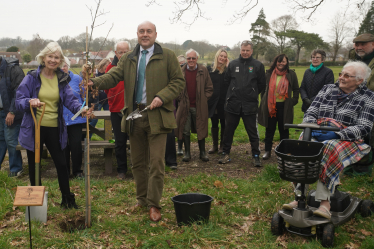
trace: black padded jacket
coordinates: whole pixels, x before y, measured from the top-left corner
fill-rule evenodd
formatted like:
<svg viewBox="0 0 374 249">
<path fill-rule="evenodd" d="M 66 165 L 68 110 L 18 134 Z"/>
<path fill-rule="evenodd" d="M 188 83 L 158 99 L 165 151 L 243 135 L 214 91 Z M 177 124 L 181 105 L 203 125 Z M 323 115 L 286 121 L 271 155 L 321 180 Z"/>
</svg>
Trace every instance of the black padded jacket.
<svg viewBox="0 0 374 249">
<path fill-rule="evenodd" d="M 264 65 L 259 61 L 250 57 L 246 60 L 239 55 L 239 58 L 231 61 L 225 75 L 224 82 L 228 87 L 225 104 L 225 111 L 238 115 L 242 112 L 246 115 L 250 115 L 257 114 L 259 105 L 258 98 L 259 94 L 265 89 L 266 83 Z"/>
</svg>

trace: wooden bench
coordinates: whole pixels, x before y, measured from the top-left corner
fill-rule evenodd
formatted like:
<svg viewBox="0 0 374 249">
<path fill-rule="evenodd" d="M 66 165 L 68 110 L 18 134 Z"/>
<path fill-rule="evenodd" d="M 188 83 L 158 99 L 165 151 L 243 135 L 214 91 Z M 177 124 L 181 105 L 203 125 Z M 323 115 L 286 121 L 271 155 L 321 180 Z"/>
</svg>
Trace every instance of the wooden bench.
<svg viewBox="0 0 374 249">
<path fill-rule="evenodd" d="M 90 148 L 102 148 L 104 149 L 105 167 L 105 174 L 109 175 L 110 174 L 112 173 L 112 169 L 113 165 L 112 157 L 113 151 L 115 147 L 115 144 L 107 141 L 90 141 Z M 16 149 L 19 150 L 27 150 L 21 146 L 22 145 L 17 145 Z M 45 145 L 43 145 L 43 153 L 48 151 Z M 84 142 L 82 142 L 82 148 L 84 148 Z"/>
</svg>

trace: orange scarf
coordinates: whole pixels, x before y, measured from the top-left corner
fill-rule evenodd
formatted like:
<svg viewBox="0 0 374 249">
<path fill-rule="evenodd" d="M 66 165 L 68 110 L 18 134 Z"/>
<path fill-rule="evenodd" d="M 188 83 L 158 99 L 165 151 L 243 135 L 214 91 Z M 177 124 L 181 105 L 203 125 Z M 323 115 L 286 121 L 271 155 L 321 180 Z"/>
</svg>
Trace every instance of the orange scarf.
<svg viewBox="0 0 374 249">
<path fill-rule="evenodd" d="M 288 96 L 288 88 L 289 82 L 287 78 L 286 79 L 287 70 L 281 71 L 280 71 L 276 68 L 275 68 L 272 73 L 270 78 L 269 85 L 268 100 L 268 104 L 269 116 L 272 117 L 276 117 L 276 101 L 275 90 L 278 94 L 278 98 L 284 100 L 289 97 Z M 276 90 L 276 86 L 277 76 L 282 76 L 281 80 L 279 81 L 277 89 Z"/>
</svg>

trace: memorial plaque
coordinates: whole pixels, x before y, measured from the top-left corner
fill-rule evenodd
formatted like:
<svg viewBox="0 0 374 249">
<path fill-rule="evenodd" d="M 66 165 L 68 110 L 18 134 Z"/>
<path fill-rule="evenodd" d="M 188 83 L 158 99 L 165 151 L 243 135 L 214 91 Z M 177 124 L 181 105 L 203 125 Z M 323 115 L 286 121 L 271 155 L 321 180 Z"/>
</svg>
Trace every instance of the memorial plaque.
<svg viewBox="0 0 374 249">
<path fill-rule="evenodd" d="M 45 191 L 45 186 L 17 186 L 16 196 L 15 197 L 13 206 L 42 206 L 43 204 L 44 197 Z"/>
</svg>

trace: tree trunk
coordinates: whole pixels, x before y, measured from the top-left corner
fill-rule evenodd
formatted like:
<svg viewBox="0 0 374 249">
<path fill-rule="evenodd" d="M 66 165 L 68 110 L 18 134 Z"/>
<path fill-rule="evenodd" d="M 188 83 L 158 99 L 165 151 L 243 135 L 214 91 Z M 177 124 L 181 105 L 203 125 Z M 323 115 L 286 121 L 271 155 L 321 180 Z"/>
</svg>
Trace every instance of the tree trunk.
<svg viewBox="0 0 374 249">
<path fill-rule="evenodd" d="M 295 59 L 295 66 L 297 66 L 299 61 L 299 57 L 301 48 L 301 46 L 297 46 L 297 49 Z"/>
</svg>

